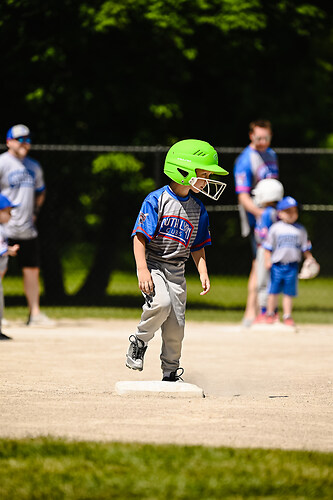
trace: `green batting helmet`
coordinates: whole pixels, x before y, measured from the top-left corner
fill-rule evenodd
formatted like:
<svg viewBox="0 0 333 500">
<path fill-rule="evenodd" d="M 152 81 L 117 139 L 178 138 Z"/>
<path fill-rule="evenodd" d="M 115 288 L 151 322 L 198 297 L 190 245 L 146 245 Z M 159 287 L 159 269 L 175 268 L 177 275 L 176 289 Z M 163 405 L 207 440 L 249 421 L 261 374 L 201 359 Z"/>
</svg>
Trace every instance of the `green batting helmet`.
<svg viewBox="0 0 333 500">
<path fill-rule="evenodd" d="M 216 150 L 207 142 L 201 140 L 187 139 L 178 142 L 170 148 L 166 156 L 164 167 L 164 173 L 175 182 L 186 186 L 190 184 L 190 179 L 196 176 L 196 169 L 203 169 L 219 175 L 226 175 L 229 173 L 218 165 L 218 158 Z"/>
</svg>

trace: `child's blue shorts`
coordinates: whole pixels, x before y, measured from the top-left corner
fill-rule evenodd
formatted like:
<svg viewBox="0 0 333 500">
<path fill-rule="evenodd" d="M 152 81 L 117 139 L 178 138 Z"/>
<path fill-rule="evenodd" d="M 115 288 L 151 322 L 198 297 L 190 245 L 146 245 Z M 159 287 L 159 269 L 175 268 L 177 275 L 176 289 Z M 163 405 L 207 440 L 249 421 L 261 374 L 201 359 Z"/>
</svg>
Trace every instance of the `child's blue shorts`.
<svg viewBox="0 0 333 500">
<path fill-rule="evenodd" d="M 272 265 L 271 272 L 271 281 L 269 290 L 269 294 L 278 294 L 282 292 L 286 295 L 295 297 L 297 296 L 298 274 L 298 262 L 288 263 L 289 264 L 276 263 Z"/>
</svg>

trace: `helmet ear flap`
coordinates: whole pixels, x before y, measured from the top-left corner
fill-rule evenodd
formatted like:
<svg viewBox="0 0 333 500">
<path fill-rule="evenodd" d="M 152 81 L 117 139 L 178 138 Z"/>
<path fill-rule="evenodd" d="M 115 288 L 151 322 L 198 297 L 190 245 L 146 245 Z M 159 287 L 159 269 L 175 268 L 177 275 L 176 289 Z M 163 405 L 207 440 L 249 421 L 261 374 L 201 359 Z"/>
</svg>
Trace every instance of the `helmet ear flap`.
<svg viewBox="0 0 333 500">
<path fill-rule="evenodd" d="M 177 169 L 180 174 L 185 178 L 188 176 L 189 172 L 185 170 L 178 167 Z"/>
</svg>

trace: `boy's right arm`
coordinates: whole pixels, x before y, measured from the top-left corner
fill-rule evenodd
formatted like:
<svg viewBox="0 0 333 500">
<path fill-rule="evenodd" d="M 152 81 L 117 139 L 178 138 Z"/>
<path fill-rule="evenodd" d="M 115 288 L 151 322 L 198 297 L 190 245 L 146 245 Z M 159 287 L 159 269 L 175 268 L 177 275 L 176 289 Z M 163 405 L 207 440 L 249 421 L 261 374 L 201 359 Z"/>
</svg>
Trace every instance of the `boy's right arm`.
<svg viewBox="0 0 333 500">
<path fill-rule="evenodd" d="M 142 233 L 138 232 L 133 238 L 133 247 L 134 255 L 136 263 L 139 289 L 144 293 L 148 295 L 152 294 L 154 290 L 154 286 L 150 271 L 148 270 L 145 254 L 146 241 L 145 237 Z"/>
</svg>

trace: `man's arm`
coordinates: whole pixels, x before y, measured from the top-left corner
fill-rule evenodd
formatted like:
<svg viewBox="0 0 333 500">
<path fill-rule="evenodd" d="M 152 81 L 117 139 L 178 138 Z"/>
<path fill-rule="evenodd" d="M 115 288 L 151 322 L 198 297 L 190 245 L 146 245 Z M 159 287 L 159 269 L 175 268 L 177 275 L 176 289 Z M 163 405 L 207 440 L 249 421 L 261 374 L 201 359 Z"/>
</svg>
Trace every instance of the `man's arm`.
<svg viewBox="0 0 333 500">
<path fill-rule="evenodd" d="M 255 205 L 250 194 L 246 192 L 243 192 L 238 194 L 238 200 L 239 204 L 243 206 L 247 212 L 251 213 L 252 214 L 256 217 L 258 217 L 262 214 L 264 210 Z"/>
<path fill-rule="evenodd" d="M 45 201 L 46 195 L 46 191 L 44 190 L 41 192 L 37 192 L 35 195 L 35 201 L 34 214 L 32 214 L 36 217 L 38 216 L 41 208 Z"/>
</svg>

